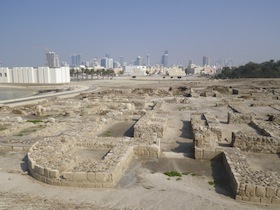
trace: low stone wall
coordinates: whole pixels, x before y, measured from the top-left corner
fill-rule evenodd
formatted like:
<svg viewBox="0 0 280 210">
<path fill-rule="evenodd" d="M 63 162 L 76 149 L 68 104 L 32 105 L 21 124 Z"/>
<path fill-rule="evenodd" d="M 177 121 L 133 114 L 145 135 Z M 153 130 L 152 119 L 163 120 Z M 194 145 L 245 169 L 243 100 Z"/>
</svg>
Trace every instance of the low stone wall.
<svg viewBox="0 0 280 210">
<path fill-rule="evenodd" d="M 153 158 L 158 158 L 160 154 L 160 147 L 157 145 L 155 144 L 150 146 L 144 145 L 134 146 L 134 154 L 139 156 L 143 156 Z"/>
<path fill-rule="evenodd" d="M 128 166 L 134 155 L 134 148 L 131 146 L 132 140 L 124 138 L 105 138 L 98 137 L 88 140 L 79 138 L 79 139 L 72 136 L 61 136 L 55 138 L 53 137 L 47 138 L 43 141 L 38 142 L 31 147 L 28 153 L 28 167 L 30 175 L 40 181 L 52 185 L 76 187 L 88 187 L 101 188 L 114 187 Z M 84 149 L 95 149 L 109 152 L 105 152 L 103 157 L 90 156 L 85 159 L 77 154 L 84 152 L 82 151 L 77 152 Z M 154 155 L 151 151 L 149 155 Z"/>
<path fill-rule="evenodd" d="M 30 145 L 23 145 L 25 146 L 19 145 L 14 145 L 4 144 L 0 144 L 0 151 L 27 151 L 30 147 Z"/>
<path fill-rule="evenodd" d="M 164 134 L 164 133 L 166 130 L 167 122 L 166 118 L 159 116 L 155 113 L 153 112 L 149 112 L 149 114 L 145 114 L 144 116 L 140 118 L 134 126 L 134 136 L 135 138 L 148 139 L 153 138 L 156 136 L 158 138 L 163 138 Z"/>
<path fill-rule="evenodd" d="M 237 132 L 233 132 L 232 135 L 232 140 L 233 146 L 238 148 L 243 151 L 249 152 L 264 153 L 271 153 L 273 154 L 280 153 L 280 140 L 273 137 L 256 135 L 248 134 L 239 131 Z"/>
<path fill-rule="evenodd" d="M 217 135 L 218 141 L 221 141 L 222 139 L 222 134 L 221 125 L 218 119 L 214 115 L 209 113 L 205 113 L 204 116 L 206 120 L 207 124 L 211 131 Z"/>
<path fill-rule="evenodd" d="M 217 143 L 219 140 L 218 136 L 219 134 L 221 138 L 221 133 L 216 131 L 222 131 L 219 129 L 214 130 L 216 129 L 214 128 L 218 128 L 218 124 L 214 116 L 206 114 L 198 113 L 193 113 L 191 117 L 191 123 L 194 139 L 193 138 L 194 148 L 194 153 L 195 159 L 202 159 L 209 160 L 214 158 L 222 152 L 221 148 L 218 147 L 218 143 Z M 209 123 L 208 124 L 207 118 L 209 119 Z M 212 127 L 208 126 L 212 124 Z M 213 127 L 214 131 L 211 131 Z"/>
<path fill-rule="evenodd" d="M 257 120 L 251 120 L 253 121 L 249 124 L 253 127 L 259 132 L 263 135 L 266 136 L 278 138 L 280 137 L 280 130 L 279 125 L 278 123 L 268 122 L 261 121 Z"/>
<path fill-rule="evenodd" d="M 113 169 L 106 171 L 88 171 L 90 172 L 82 171 L 71 171 L 67 170 L 62 172 L 56 169 L 52 169 L 41 166 L 36 163 L 36 161 L 31 158 L 28 153 L 28 164 L 29 172 L 31 176 L 40 181 L 52 185 L 63 186 L 76 187 L 99 188 L 109 188 L 114 187 L 124 172 L 127 168 L 133 156 L 134 152 L 132 146 L 127 148 L 125 153 L 118 162 Z M 109 153 L 106 155 L 108 156 L 111 154 Z"/>
<path fill-rule="evenodd" d="M 273 172 L 253 171 L 246 160 L 246 157 L 237 149 L 228 149 L 223 155 L 223 162 L 230 179 L 231 185 L 235 195 L 235 199 L 238 200 L 247 201 L 256 203 L 280 205 L 280 176 L 277 172 Z"/>
<path fill-rule="evenodd" d="M 248 114 L 235 113 L 229 112 L 228 113 L 228 124 L 249 124 L 252 120 L 252 115 Z"/>
</svg>

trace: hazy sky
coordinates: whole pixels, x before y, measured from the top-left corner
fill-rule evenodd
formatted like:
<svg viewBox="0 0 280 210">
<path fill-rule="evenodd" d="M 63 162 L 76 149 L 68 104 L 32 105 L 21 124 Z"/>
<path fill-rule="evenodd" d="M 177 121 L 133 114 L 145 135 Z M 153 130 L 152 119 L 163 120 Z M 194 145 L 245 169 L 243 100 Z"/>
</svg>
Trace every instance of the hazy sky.
<svg viewBox="0 0 280 210">
<path fill-rule="evenodd" d="M 202 64 L 202 56 L 207 55 L 213 60 L 225 58 L 231 58 L 235 65 L 244 64 L 250 61 L 261 62 L 272 59 L 280 60 L 280 0 L 274 0 L 132 0 L 0 0 L 0 60 L 3 66 L 39 66 L 45 64 L 45 48 L 57 52 L 61 61 L 66 61 L 70 63 L 70 55 L 79 52 L 82 56 L 82 60 L 90 60 L 95 57 L 102 58 L 107 52 L 113 58 L 118 60 L 119 56 L 124 56 L 125 60 L 129 62 L 133 60 L 139 55 L 143 57 L 150 53 L 151 64 L 159 63 L 164 50 L 169 50 L 169 63 L 186 65 L 188 60 L 192 59 L 195 64 Z"/>
</svg>

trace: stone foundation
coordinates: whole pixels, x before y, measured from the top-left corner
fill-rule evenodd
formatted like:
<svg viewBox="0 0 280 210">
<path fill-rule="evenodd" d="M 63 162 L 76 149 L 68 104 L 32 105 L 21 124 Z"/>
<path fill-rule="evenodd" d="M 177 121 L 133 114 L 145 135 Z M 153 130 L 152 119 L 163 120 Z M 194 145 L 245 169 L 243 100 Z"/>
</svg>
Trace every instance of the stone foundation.
<svg viewBox="0 0 280 210">
<path fill-rule="evenodd" d="M 246 157 L 237 149 L 230 149 L 223 153 L 223 162 L 230 179 L 231 185 L 235 195 L 235 199 L 250 202 L 266 204 L 271 204 L 280 205 L 280 176 L 277 172 L 273 172 L 253 171 L 250 167 L 246 160 Z"/>
<path fill-rule="evenodd" d="M 218 141 L 221 140 L 222 136 L 220 125 L 219 121 L 216 118 L 216 117 L 210 114 L 194 113 L 193 113 L 191 117 L 191 123 L 194 139 L 193 138 L 194 146 L 194 153 L 195 159 L 200 159 L 209 160 L 214 158 L 222 152 L 221 148 L 219 147 L 218 146 Z"/>
<path fill-rule="evenodd" d="M 232 142 L 234 147 L 238 147 L 240 150 L 248 152 L 265 153 L 269 153 L 273 154 L 280 153 L 280 140 L 273 137 L 247 134 L 239 131 L 237 132 L 233 132 L 232 135 Z"/>
</svg>

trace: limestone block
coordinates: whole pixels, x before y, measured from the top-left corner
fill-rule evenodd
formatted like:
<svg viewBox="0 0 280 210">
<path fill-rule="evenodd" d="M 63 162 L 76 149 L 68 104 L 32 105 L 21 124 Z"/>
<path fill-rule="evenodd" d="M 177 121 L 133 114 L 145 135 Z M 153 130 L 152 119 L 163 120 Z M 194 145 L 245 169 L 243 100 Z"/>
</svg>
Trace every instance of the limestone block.
<svg viewBox="0 0 280 210">
<path fill-rule="evenodd" d="M 71 182 L 67 181 L 63 179 L 61 181 L 61 186 L 68 186 L 69 187 Z"/>
<path fill-rule="evenodd" d="M 95 182 L 96 180 L 95 175 L 96 174 L 92 172 L 88 172 L 87 175 L 87 180 L 91 182 Z"/>
<path fill-rule="evenodd" d="M 278 198 L 272 198 L 272 204 L 279 205 L 280 203 L 280 199 Z"/>
<path fill-rule="evenodd" d="M 13 151 L 22 151 L 23 149 L 23 147 L 14 146 L 12 147 Z"/>
<path fill-rule="evenodd" d="M 59 171 L 57 170 L 50 170 L 49 173 L 49 178 L 58 178 L 59 176 Z"/>
<path fill-rule="evenodd" d="M 47 179 L 49 176 L 49 170 L 51 169 L 45 168 L 44 169 L 44 175 Z"/>
<path fill-rule="evenodd" d="M 46 178 L 46 183 L 50 185 L 53 185 L 53 180 L 48 178 Z"/>
<path fill-rule="evenodd" d="M 102 186 L 104 188 L 113 188 L 114 186 L 115 185 L 111 182 L 105 182 L 107 183 L 103 183 Z"/>
<path fill-rule="evenodd" d="M 266 196 L 268 197 L 272 197 L 276 196 L 276 189 L 269 187 L 267 187 L 266 190 Z"/>
<path fill-rule="evenodd" d="M 78 187 L 86 188 L 87 186 L 87 182 L 77 182 L 76 185 Z"/>
<path fill-rule="evenodd" d="M 82 181 L 86 181 L 87 179 L 87 173 L 85 172 L 75 172 L 74 174 L 73 172 L 74 180 L 75 180 L 79 182 Z"/>
<path fill-rule="evenodd" d="M 235 198 L 237 201 L 241 201 L 242 200 L 242 196 L 238 195 L 236 195 Z"/>
<path fill-rule="evenodd" d="M 255 196 L 255 192 L 256 186 L 251 184 L 247 184 L 245 188 L 245 194 L 248 196 Z"/>
<path fill-rule="evenodd" d="M 249 201 L 250 199 L 250 197 L 244 196 L 242 198 L 243 201 Z"/>
<path fill-rule="evenodd" d="M 53 179 L 53 185 L 60 186 L 61 186 L 61 181 L 58 179 Z"/>
<path fill-rule="evenodd" d="M 212 150 L 204 149 L 203 154 L 203 159 L 208 160 L 210 160 L 215 157 L 215 150 Z"/>
<path fill-rule="evenodd" d="M 96 188 L 102 188 L 102 183 L 95 183 L 94 186 Z"/>
<path fill-rule="evenodd" d="M 95 177 L 97 182 L 103 182 L 104 176 L 104 174 L 100 172 L 97 172 Z"/>
<path fill-rule="evenodd" d="M 37 180 L 41 181 L 42 182 L 46 183 L 46 177 L 44 176 L 39 175 Z"/>
<path fill-rule="evenodd" d="M 35 166 L 35 170 L 34 168 L 35 173 L 36 173 L 43 176 L 45 175 L 44 170 L 44 168 L 40 166 L 36 165 Z"/>
<path fill-rule="evenodd" d="M 87 182 L 86 185 L 87 188 L 94 188 L 95 186 L 94 187 L 95 183 L 93 183 Z"/>
<path fill-rule="evenodd" d="M 250 200 L 251 202 L 260 203 L 261 202 L 259 197 L 252 196 L 251 198 L 250 196 Z"/>
<path fill-rule="evenodd" d="M 280 198 L 280 187 L 277 191 L 276 195 L 278 195 L 276 196 Z"/>
<path fill-rule="evenodd" d="M 62 174 L 65 179 L 69 181 L 75 180 L 74 179 L 74 173 L 70 172 L 63 172 L 63 174 Z"/>
<path fill-rule="evenodd" d="M 195 147 L 195 159 L 201 160 L 203 157 L 203 149 L 202 149 Z"/>
<path fill-rule="evenodd" d="M 264 204 L 271 204 L 271 200 L 273 199 L 269 198 L 264 197 L 264 199 L 262 196 L 261 201 L 261 203 Z"/>
<path fill-rule="evenodd" d="M 257 186 L 256 189 L 256 196 L 261 197 L 265 197 L 266 195 L 266 188 L 261 186 Z"/>
</svg>

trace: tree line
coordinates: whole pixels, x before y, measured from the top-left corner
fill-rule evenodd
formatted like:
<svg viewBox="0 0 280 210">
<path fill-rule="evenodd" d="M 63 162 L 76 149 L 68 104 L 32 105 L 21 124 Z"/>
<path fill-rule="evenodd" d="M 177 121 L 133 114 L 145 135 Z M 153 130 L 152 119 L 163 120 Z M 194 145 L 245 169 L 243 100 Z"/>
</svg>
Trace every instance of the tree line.
<svg viewBox="0 0 280 210">
<path fill-rule="evenodd" d="M 70 69 L 70 75 L 72 79 L 83 80 L 93 79 L 95 75 L 98 78 L 105 78 L 103 77 L 113 78 L 115 75 L 114 71 L 110 69 L 100 69 L 96 70 L 92 69 L 83 68 L 79 69 Z"/>
<path fill-rule="evenodd" d="M 280 78 L 280 60 L 278 61 L 271 60 L 259 64 L 252 62 L 250 62 L 242 66 L 230 68 L 228 67 L 224 67 L 221 72 L 220 74 L 216 75 L 215 79 L 216 78 L 221 79 L 231 78 L 229 79 L 238 78 Z"/>
</svg>

